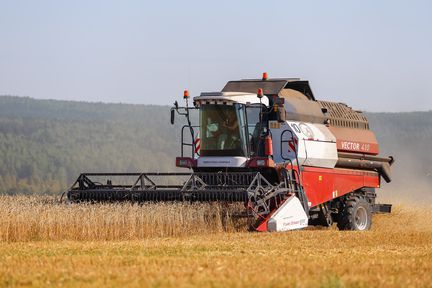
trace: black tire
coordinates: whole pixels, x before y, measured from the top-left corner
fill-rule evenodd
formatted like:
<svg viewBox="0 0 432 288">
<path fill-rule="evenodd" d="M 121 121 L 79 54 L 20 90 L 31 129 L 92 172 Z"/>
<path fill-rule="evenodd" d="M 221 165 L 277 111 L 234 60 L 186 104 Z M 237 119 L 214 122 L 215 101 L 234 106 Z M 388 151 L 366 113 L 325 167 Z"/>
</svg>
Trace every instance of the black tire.
<svg viewBox="0 0 432 288">
<path fill-rule="evenodd" d="M 362 196 L 358 195 L 353 195 L 345 198 L 341 209 L 338 214 L 337 227 L 341 230 L 348 230 L 365 231 L 371 229 L 372 219 L 371 206 L 367 199 Z"/>
</svg>

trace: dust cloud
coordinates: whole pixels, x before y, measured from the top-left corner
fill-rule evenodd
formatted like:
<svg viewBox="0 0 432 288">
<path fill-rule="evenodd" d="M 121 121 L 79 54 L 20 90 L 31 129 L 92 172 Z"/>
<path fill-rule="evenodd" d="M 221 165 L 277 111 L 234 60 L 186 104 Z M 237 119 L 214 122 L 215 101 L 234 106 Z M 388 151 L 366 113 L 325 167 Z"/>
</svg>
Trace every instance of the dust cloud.
<svg viewBox="0 0 432 288">
<path fill-rule="evenodd" d="M 422 206 L 428 206 L 432 205 L 432 173 L 426 169 L 424 169 L 425 159 L 418 157 L 413 153 L 406 152 L 393 154 L 396 160 L 392 167 L 392 182 L 386 183 L 383 179 L 381 182 L 382 188 L 377 190 L 378 198 L 378 202 L 383 203 L 389 203 L 397 205 Z"/>
</svg>

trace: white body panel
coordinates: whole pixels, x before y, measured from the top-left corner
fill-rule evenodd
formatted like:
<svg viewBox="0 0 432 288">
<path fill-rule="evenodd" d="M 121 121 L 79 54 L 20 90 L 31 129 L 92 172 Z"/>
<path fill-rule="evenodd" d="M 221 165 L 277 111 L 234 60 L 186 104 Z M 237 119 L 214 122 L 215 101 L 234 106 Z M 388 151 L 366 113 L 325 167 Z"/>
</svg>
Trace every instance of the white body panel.
<svg viewBox="0 0 432 288">
<path fill-rule="evenodd" d="M 197 166 L 200 167 L 245 167 L 247 162 L 248 158 L 244 157 L 238 157 L 230 156 L 232 157 L 224 156 L 225 157 L 219 156 L 202 156 L 197 159 Z"/>
<path fill-rule="evenodd" d="M 308 226 L 308 218 L 298 198 L 294 196 L 291 196 L 276 210 L 269 220 L 267 224 L 267 230 L 270 232 L 279 232 L 291 230 L 304 228 Z"/>
<path fill-rule="evenodd" d="M 271 131 L 273 144 L 273 155 L 275 163 L 280 163 L 286 161 L 284 158 L 290 159 L 294 164 L 296 161 L 296 155 L 295 151 L 297 151 L 297 157 L 300 165 L 330 168 L 334 168 L 335 165 L 338 159 L 337 153 L 336 138 L 324 124 L 308 123 L 293 121 L 287 121 L 279 124 L 277 121 L 270 121 L 269 126 Z M 281 143 L 281 135 L 284 141 L 291 140 L 290 143 Z M 287 130 L 291 132 L 283 132 Z"/>
</svg>

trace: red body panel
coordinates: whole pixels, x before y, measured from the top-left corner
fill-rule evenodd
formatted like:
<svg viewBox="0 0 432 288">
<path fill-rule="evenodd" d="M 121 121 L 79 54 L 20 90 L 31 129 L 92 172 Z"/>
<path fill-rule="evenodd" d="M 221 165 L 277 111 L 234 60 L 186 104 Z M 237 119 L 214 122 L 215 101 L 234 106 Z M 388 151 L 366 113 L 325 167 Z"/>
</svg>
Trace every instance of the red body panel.
<svg viewBox="0 0 432 288">
<path fill-rule="evenodd" d="M 380 175 L 376 172 L 359 170 L 336 168 L 327 168 L 307 167 L 303 166 L 301 174 L 301 182 L 311 207 L 313 207 L 342 196 L 355 190 L 365 187 L 376 188 L 380 187 Z M 260 224 L 255 230 L 263 232 L 267 230 L 267 223 L 275 211 L 272 211 Z M 297 165 L 293 169 L 298 170 Z"/>
<path fill-rule="evenodd" d="M 301 179 L 304 190 L 311 205 L 313 207 L 344 195 L 355 190 L 365 187 L 369 187 L 376 188 L 380 187 L 380 177 L 377 172 L 369 171 L 335 168 L 331 169 L 325 168 L 307 167 L 303 167 L 303 171 L 301 173 Z"/>
<path fill-rule="evenodd" d="M 267 225 L 268 222 L 271 217 L 275 211 L 271 211 L 273 212 L 268 215 L 267 216 L 259 225 L 255 230 L 259 232 L 266 232 L 268 230 Z"/>
<path fill-rule="evenodd" d="M 379 154 L 379 147 L 375 136 L 373 132 L 369 130 L 343 127 L 339 127 L 329 126 L 328 128 L 331 132 L 337 139 L 337 150 L 341 152 L 360 153 L 375 155 Z"/>
</svg>

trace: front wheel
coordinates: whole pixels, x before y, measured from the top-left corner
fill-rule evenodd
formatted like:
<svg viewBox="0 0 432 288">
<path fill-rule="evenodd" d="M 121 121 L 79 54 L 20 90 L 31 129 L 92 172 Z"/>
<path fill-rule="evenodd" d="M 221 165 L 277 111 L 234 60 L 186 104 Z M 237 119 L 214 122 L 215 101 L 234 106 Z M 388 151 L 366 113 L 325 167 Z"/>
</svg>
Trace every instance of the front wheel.
<svg viewBox="0 0 432 288">
<path fill-rule="evenodd" d="M 338 214 L 338 220 L 337 227 L 341 230 L 353 230 L 362 231 L 369 230 L 372 223 L 372 219 L 371 206 L 367 200 L 362 196 L 354 195 L 346 198 L 341 209 Z"/>
</svg>

